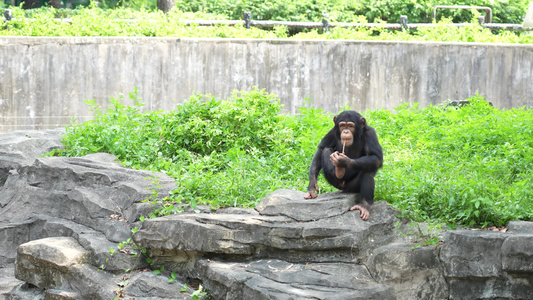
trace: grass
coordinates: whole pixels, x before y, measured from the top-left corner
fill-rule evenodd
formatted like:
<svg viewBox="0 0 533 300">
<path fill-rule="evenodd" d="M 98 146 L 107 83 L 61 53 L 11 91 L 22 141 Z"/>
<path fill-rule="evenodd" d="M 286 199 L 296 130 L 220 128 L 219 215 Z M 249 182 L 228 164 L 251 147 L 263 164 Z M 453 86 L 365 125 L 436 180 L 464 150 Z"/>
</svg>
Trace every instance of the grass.
<svg viewBox="0 0 533 300">
<path fill-rule="evenodd" d="M 106 152 L 116 154 L 124 166 L 163 172 L 176 179 L 176 190 L 165 198 L 166 206 L 159 214 L 173 213 L 177 203 L 192 205 L 205 204 L 215 208 L 231 206 L 253 207 L 268 193 L 281 188 L 305 190 L 308 182 L 308 168 L 319 141 L 332 126 L 332 115 L 311 107 L 310 102 L 296 115 L 281 114 L 281 104 L 277 97 L 262 90 L 236 92 L 228 99 L 219 99 L 206 95 L 197 95 L 168 112 L 161 111 L 141 113 L 142 101 L 135 92 L 129 95 L 134 104 L 125 106 L 123 99 L 111 99 L 110 107 L 105 110 L 95 106 L 94 101 L 87 101 L 95 113 L 95 120 L 68 126 L 64 139 L 65 150 L 59 155 L 78 156 L 96 152 Z M 403 105 L 394 112 L 381 110 L 363 112 L 370 125 L 376 128 L 384 150 L 385 162 L 376 179 L 376 199 L 383 199 L 400 209 L 411 219 L 421 221 L 429 220 L 480 227 L 505 224 L 511 219 L 533 220 L 533 154 L 530 150 L 533 145 L 533 111 L 522 108 L 509 110 L 494 108 L 477 95 L 469 99 L 470 105 L 461 108 L 438 106 L 424 108 Z M 334 191 L 320 175 L 319 184 L 321 192 Z"/>
<path fill-rule="evenodd" d="M 471 105 L 459 109 L 435 107 L 421 108 L 401 106 L 396 114 L 385 111 L 370 112 L 368 119 L 380 122 L 376 127 L 384 136 L 383 147 L 387 153 L 384 170 L 377 179 L 383 183 L 378 186 L 378 194 L 401 209 L 418 218 L 440 219 L 453 224 L 463 224 L 473 226 L 505 225 L 510 219 L 529 219 L 533 217 L 531 206 L 533 197 L 533 156 L 530 150 L 533 145 L 533 111 L 524 109 L 501 110 L 493 107 L 478 96 L 469 99 Z"/>
</svg>

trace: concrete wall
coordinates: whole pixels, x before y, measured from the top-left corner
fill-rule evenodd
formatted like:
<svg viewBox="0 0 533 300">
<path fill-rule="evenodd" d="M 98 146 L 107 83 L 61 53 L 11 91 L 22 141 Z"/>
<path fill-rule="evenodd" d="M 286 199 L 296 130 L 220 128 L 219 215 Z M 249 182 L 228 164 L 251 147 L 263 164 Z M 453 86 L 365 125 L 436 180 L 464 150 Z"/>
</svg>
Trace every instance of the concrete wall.
<svg viewBox="0 0 533 300">
<path fill-rule="evenodd" d="M 90 37 L 0 37 L 0 133 L 21 129 L 45 129 L 66 125 L 73 116 L 80 122 L 90 119 L 92 114 L 83 100 L 94 99 L 103 106 L 110 97 L 116 97 L 121 93 L 128 94 L 137 86 L 148 110 L 171 109 L 195 93 L 210 93 L 215 96 L 226 97 L 234 90 L 250 90 L 254 85 L 278 95 L 288 112 L 296 112 L 306 98 L 312 99 L 311 105 L 333 113 L 346 104 L 359 111 L 378 108 L 391 109 L 405 102 L 419 102 L 423 105 L 436 104 L 449 99 L 465 99 L 478 93 L 497 106 L 505 108 L 524 106 L 533 107 L 533 45 L 355 41 L 213 39 Z"/>
</svg>

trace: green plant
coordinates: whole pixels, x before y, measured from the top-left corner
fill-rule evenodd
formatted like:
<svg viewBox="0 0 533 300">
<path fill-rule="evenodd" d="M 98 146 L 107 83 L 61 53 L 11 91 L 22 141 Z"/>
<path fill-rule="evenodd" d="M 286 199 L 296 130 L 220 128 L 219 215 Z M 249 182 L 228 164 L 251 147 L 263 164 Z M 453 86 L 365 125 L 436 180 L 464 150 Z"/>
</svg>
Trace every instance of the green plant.
<svg viewBox="0 0 533 300">
<path fill-rule="evenodd" d="M 68 126 L 64 138 L 65 149 L 61 155 L 75 156 L 101 151 L 114 153 L 125 166 L 163 172 L 176 179 L 176 189 L 169 195 L 159 195 L 157 177 L 152 180 L 152 195 L 148 201 L 158 204 L 158 208 L 150 217 L 179 213 L 187 204 L 195 210 L 198 204 L 208 205 L 213 209 L 230 206 L 254 207 L 264 195 L 281 188 L 303 190 L 307 185 L 309 164 L 320 138 L 331 128 L 332 116 L 310 106 L 310 99 L 296 115 L 282 114 L 279 99 L 263 90 L 256 89 L 246 92 L 235 92 L 228 100 L 220 100 L 208 95 L 195 95 L 172 111 L 141 113 L 135 92 L 130 95 L 133 106 L 124 105 L 113 99 L 107 111 L 94 107 L 96 117 L 92 121 Z M 376 177 L 376 199 L 384 199 L 403 211 L 406 216 L 416 221 L 441 220 L 451 225 L 458 224 L 483 227 L 504 224 L 513 219 L 533 219 L 533 155 L 528 151 L 533 145 L 533 111 L 524 108 L 501 110 L 490 105 L 481 97 L 475 96 L 467 100 L 470 104 L 462 107 L 436 106 L 420 108 L 416 105 L 401 105 L 395 112 L 382 110 L 369 111 L 362 113 L 377 131 L 384 150 L 384 165 Z M 320 175 L 318 183 L 322 192 L 334 191 Z"/>
<path fill-rule="evenodd" d="M 164 266 L 163 264 L 160 268 L 153 271 L 153 274 L 157 275 L 164 271 Z"/>
<path fill-rule="evenodd" d="M 200 285 L 199 286 L 198 290 L 197 290 L 191 294 L 191 297 L 195 300 L 202 299 L 206 297 L 207 296 L 207 292 L 203 290 L 203 286 L 201 285 Z"/>
<path fill-rule="evenodd" d="M 110 257 L 107 257 L 104 264 L 103 263 L 100 267 L 101 270 L 105 270 L 105 268 L 108 262 L 109 262 L 109 258 L 113 256 L 115 252 L 115 249 L 113 248 L 111 248 L 109 249 Z"/>
<path fill-rule="evenodd" d="M 441 224 L 432 222 L 424 224 L 424 229 L 419 222 L 411 222 L 408 226 L 409 230 L 406 232 L 400 232 L 400 235 L 407 237 L 409 237 L 414 245 L 410 247 L 414 249 L 424 246 L 433 246 L 438 247 L 442 240 L 442 228 Z M 400 229 L 401 225 L 399 221 L 394 226 Z"/>
<path fill-rule="evenodd" d="M 293 178 L 300 177 L 303 185 L 306 161 L 294 162 L 295 155 L 312 156 L 313 146 L 308 149 L 295 150 L 299 142 L 309 146 L 309 140 L 298 134 L 312 134 L 311 128 L 300 123 L 310 121 L 317 122 L 320 118 L 320 113 L 313 110 L 301 110 L 309 113 L 293 119 L 280 114 L 281 105 L 275 96 L 256 89 L 249 92 L 236 92 L 227 102 L 203 95 L 194 96 L 173 111 L 167 113 L 159 112 L 140 113 L 140 101 L 134 92 L 129 95 L 134 106 L 127 106 L 112 98 L 110 107 L 105 111 L 95 106 L 94 101 L 87 101 L 95 113 L 95 119 L 89 122 L 68 126 L 64 140 L 65 150 L 60 154 L 68 156 L 80 156 L 99 151 L 113 153 L 126 166 L 164 172 L 177 179 L 177 190 L 164 199 L 161 208 L 154 216 L 180 211 L 184 202 L 194 207 L 199 203 L 208 204 L 213 207 L 228 206 L 253 206 L 262 195 L 282 186 L 292 185 Z M 146 201 L 158 199 L 158 184 L 155 178 L 152 182 L 152 197 Z M 210 182 L 215 189 L 206 188 L 205 182 Z"/>
<path fill-rule="evenodd" d="M 346 20 L 351 18 L 354 13 L 346 8 L 350 7 L 344 4 L 345 1 L 339 0 L 326 1 L 324 0 L 304 0 L 292 1 L 272 0 L 267 3 L 258 0 L 236 1 L 217 1 L 195 0 L 192 1 L 178 0 L 175 5 L 182 11 L 190 11 L 194 12 L 201 11 L 219 14 L 227 15 L 228 18 L 236 20 L 241 19 L 245 11 L 251 12 L 253 20 L 301 21 L 312 21 L 316 22 L 322 20 L 322 14 L 326 12 L 330 14 L 334 20 Z"/>
<path fill-rule="evenodd" d="M 147 202 L 156 207 L 152 213 L 151 212 L 150 218 L 155 218 L 158 216 L 174 214 L 182 212 L 184 210 L 184 206 L 180 205 L 181 199 L 180 197 L 159 197 L 159 190 L 161 187 L 159 184 L 159 180 L 157 177 L 145 178 L 148 179 L 152 179 L 152 186 L 146 188 L 152 190 L 150 197 L 149 197 L 141 202 Z M 195 208 L 197 203 L 190 203 L 191 207 Z M 141 216 L 139 221 L 143 221 L 146 217 Z M 171 194 L 175 194 L 176 192 L 172 190 Z"/>
<path fill-rule="evenodd" d="M 433 20 L 433 14 L 434 8 L 438 5 L 484 6 L 492 9 L 494 23 L 520 23 L 524 15 L 529 0 L 519 0 L 515 1 L 501 0 L 441 0 L 437 1 L 433 0 L 425 1 L 387 0 L 363 0 L 357 2 L 354 6 L 354 14 L 363 15 L 372 22 L 378 19 L 398 23 L 401 15 L 407 15 L 410 23 L 431 23 Z M 474 13 L 470 10 L 457 10 L 459 9 L 447 10 L 438 10 L 437 19 L 443 17 L 452 18 L 455 23 L 468 22 L 472 17 Z"/>
<path fill-rule="evenodd" d="M 321 33 L 317 30 L 296 34 L 291 38 L 308 39 L 315 39 L 319 38 L 328 39 L 378 40 L 417 41 L 465 42 L 512 43 L 522 43 L 526 44 L 533 43 L 533 35 L 529 33 L 517 33 L 506 31 L 493 32 L 488 29 L 484 29 L 475 20 L 460 27 L 453 25 L 451 19 L 445 18 L 431 27 L 422 27 L 415 31 L 390 31 L 380 27 L 369 29 L 364 27 L 342 28 L 336 28 L 327 33 Z"/>
<path fill-rule="evenodd" d="M 147 257 L 146 262 L 147 260 L 147 262 L 151 267 L 154 263 L 153 260 L 151 258 Z"/>
<path fill-rule="evenodd" d="M 271 30 L 265 30 L 254 27 L 246 30 L 242 24 L 234 26 L 219 25 L 211 26 L 185 25 L 184 20 L 193 19 L 225 19 L 227 16 L 208 13 L 203 10 L 197 10 L 193 12 L 183 12 L 175 9 L 166 15 L 160 11 L 136 10 L 128 8 L 106 9 L 98 8 L 94 2 L 89 7 L 72 10 L 45 8 L 29 11 L 14 7 L 13 11 L 15 19 L 7 24 L 6 29 L 1 30 L 2 35 L 27 36 L 117 36 L 182 37 L 239 38 L 259 38 L 274 39 L 279 38 L 383 40 L 424 41 L 492 42 L 499 43 L 533 43 L 533 35 L 529 32 L 494 31 L 482 30 L 475 18 L 469 17 L 471 24 L 459 28 L 451 25 L 452 17 L 440 19 L 435 28 L 429 27 L 414 31 L 390 31 L 379 27 L 369 30 L 364 27 L 342 28 L 333 28 L 324 33 L 322 29 L 304 30 L 298 34 L 299 30 L 278 26 Z M 366 23 L 370 20 L 376 22 L 384 22 L 370 19 L 366 17 L 347 12 L 347 17 L 340 17 L 346 12 L 341 9 L 341 13 L 330 12 L 330 22 L 341 21 Z M 318 4 L 308 4 L 313 7 L 313 13 L 306 11 L 301 15 L 307 17 L 313 14 L 316 22 L 321 20 L 321 12 L 323 6 L 344 7 L 348 2 L 336 3 L 323 1 Z M 73 23 L 67 23 L 57 20 L 57 18 L 71 18 Z M 285 19 L 291 21 L 304 20 L 301 18 Z M 305 9 L 307 4 L 294 9 Z M 415 3 L 406 1 L 410 5 Z"/>
<path fill-rule="evenodd" d="M 226 0 L 176 0 L 175 5 L 178 10 L 192 13 L 216 15 L 235 20 L 242 19 L 243 12 L 247 11 L 251 12 L 253 20 L 302 21 L 320 22 L 324 13 L 328 13 L 332 22 L 351 22 L 354 17 L 363 16 L 371 22 L 377 22 L 381 20 L 398 23 L 401 15 L 407 15 L 411 23 L 431 23 L 433 16 L 433 11 L 436 5 L 453 5 L 486 6 L 491 8 L 493 13 L 493 22 L 498 23 L 521 23 L 527 7 L 529 0 L 436 0 L 417 1 L 409 0 L 363 0 L 359 1 L 337 0 L 297 0 L 293 1 L 273 0 L 267 2 L 256 0 L 238 0 L 234 1 Z M 98 7 L 108 11 L 129 9 L 136 11 L 156 11 L 156 0 L 104 0 L 100 1 L 74 0 L 73 7 L 86 7 L 93 8 Z M 437 19 L 444 17 L 451 18 L 456 22 L 464 22 L 470 20 L 474 13 L 470 10 L 438 10 Z M 68 8 L 57 11 L 69 12 Z M 42 4 L 48 4 L 49 0 L 45 0 Z M 6 6 L 4 2 L 0 2 L 0 6 Z M 34 11 L 40 11 L 46 8 L 41 8 Z"/>
<path fill-rule="evenodd" d="M 176 273 L 173 271 L 172 271 L 170 276 L 171 276 L 168 280 L 169 283 L 174 282 L 176 279 Z"/>
<path fill-rule="evenodd" d="M 267 3 L 258 0 L 236 1 L 222 0 L 224 1 L 194 0 L 189 1 L 179 0 L 175 4 L 180 10 L 196 12 L 201 11 L 226 15 L 231 19 L 241 19 L 244 11 L 252 12 L 252 18 L 256 20 L 303 21 L 319 22 L 323 13 L 329 13 L 331 21 L 340 22 L 351 22 L 354 16 L 363 16 L 371 22 L 382 20 L 392 23 L 398 23 L 401 15 L 407 15 L 411 23 L 432 23 L 434 6 L 443 5 L 489 6 L 492 10 L 494 22 L 499 23 L 520 23 L 525 14 L 525 10 L 529 1 L 525 0 L 512 1 L 504 0 L 436 0 L 422 1 L 400 0 L 364 0 L 358 1 L 336 0 L 302 0 L 292 1 L 272 0 Z M 453 18 L 454 22 L 462 22 L 469 21 L 472 17 L 472 12 L 468 10 L 439 10 L 438 16 L 449 17 Z"/>
<path fill-rule="evenodd" d="M 533 156 L 527 151 L 533 142 L 531 135 L 533 128 L 529 123 L 533 117 L 532 111 L 523 108 L 508 110 L 501 110 L 493 107 L 477 95 L 469 100 L 470 105 L 460 108 L 429 107 L 422 109 L 405 105 L 399 108 L 393 118 L 392 112 L 374 111 L 367 117 L 371 120 L 389 120 L 376 125 L 387 153 L 383 170 L 378 176 L 377 181 L 385 181 L 377 188 L 377 194 L 394 204 L 416 219 L 440 219 L 452 223 L 483 226 L 496 225 L 504 225 L 510 218 L 527 219 L 532 217 L 529 196 L 533 190 L 530 171 L 533 163 Z"/>
</svg>

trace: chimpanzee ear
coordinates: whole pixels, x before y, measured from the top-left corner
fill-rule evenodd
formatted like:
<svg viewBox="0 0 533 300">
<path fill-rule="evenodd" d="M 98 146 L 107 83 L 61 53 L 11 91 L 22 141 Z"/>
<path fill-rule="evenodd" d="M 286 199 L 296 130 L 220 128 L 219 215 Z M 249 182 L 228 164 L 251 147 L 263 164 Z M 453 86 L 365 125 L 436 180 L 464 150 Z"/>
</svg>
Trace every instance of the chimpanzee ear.
<svg viewBox="0 0 533 300">
<path fill-rule="evenodd" d="M 360 121 L 361 128 L 364 128 L 366 125 L 366 120 L 363 116 L 362 118 L 361 116 Z"/>
<path fill-rule="evenodd" d="M 337 116 L 334 116 L 333 119 L 333 120 L 336 125 L 336 122 Z"/>
</svg>

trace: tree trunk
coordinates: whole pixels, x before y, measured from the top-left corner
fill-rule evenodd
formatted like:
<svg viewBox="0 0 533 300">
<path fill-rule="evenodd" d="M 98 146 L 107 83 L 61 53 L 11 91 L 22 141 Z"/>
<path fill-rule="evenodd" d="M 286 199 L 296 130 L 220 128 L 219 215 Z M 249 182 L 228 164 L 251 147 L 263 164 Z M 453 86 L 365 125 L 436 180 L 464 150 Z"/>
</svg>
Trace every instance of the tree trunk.
<svg viewBox="0 0 533 300">
<path fill-rule="evenodd" d="M 161 10 L 166 13 L 172 9 L 175 5 L 175 0 L 157 0 L 157 7 L 160 11 Z"/>
</svg>

